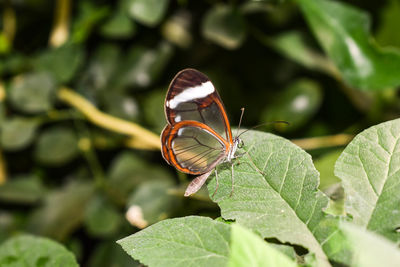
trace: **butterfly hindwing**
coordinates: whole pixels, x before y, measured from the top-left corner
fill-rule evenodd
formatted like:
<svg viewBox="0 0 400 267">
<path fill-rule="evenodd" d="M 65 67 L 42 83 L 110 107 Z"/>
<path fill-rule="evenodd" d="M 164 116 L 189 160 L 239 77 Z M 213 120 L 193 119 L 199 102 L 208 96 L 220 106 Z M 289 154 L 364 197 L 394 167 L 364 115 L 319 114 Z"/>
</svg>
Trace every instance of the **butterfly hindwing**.
<svg viewBox="0 0 400 267">
<path fill-rule="evenodd" d="M 163 148 L 162 153 L 164 158 L 169 164 L 173 165 L 181 171 L 192 174 L 201 174 L 209 171 L 215 167 L 215 163 L 221 161 L 225 158 L 226 152 L 226 146 L 229 145 L 225 140 L 221 139 L 215 131 L 209 127 L 196 121 L 182 121 L 172 126 L 168 125 L 164 130 L 162 134 L 162 140 Z"/>
</svg>

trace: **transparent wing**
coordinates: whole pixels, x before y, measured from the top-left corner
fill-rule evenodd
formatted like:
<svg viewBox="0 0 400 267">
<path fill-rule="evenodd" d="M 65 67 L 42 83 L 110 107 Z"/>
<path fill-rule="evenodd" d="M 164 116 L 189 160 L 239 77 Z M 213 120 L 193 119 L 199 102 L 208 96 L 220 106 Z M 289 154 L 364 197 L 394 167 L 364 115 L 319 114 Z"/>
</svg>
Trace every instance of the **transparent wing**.
<svg viewBox="0 0 400 267">
<path fill-rule="evenodd" d="M 167 121 L 172 125 L 185 120 L 193 120 L 208 125 L 218 133 L 222 137 L 228 141 L 232 141 L 230 125 L 227 117 L 223 103 L 212 83 L 205 75 L 198 71 L 193 69 L 185 69 L 177 74 L 171 83 L 166 97 L 165 110 Z"/>
<path fill-rule="evenodd" d="M 212 131 L 212 129 L 207 126 L 194 121 L 179 122 L 176 126 L 167 126 L 162 133 L 163 151 L 163 157 L 172 165 L 178 168 L 180 171 L 192 174 L 201 174 L 206 172 L 215 167 L 216 163 L 221 161 L 225 158 L 226 152 L 226 146 L 223 140 L 220 140 Z"/>
</svg>

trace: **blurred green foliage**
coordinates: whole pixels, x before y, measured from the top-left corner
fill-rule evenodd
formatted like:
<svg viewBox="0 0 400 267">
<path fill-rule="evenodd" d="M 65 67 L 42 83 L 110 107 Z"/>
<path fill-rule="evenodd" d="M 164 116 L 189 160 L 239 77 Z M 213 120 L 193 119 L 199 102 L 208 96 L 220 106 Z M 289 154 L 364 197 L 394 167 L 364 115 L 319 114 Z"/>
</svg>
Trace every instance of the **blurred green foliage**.
<svg viewBox="0 0 400 267">
<path fill-rule="evenodd" d="M 189 178 L 177 172 L 163 161 L 159 152 L 139 150 L 128 145 L 126 136 L 105 129 L 87 120 L 81 113 L 59 98 L 59 88 L 66 85 L 105 113 L 137 124 L 158 134 L 166 124 L 163 111 L 164 98 L 169 82 L 178 71 L 187 67 L 199 69 L 210 77 L 223 99 L 232 125 L 237 125 L 241 106 L 246 108 L 243 123 L 244 127 L 277 120 L 289 121 L 290 126 L 276 124 L 261 128 L 295 139 L 347 133 L 353 135 L 375 123 L 400 117 L 400 98 L 396 89 L 400 86 L 400 41 L 398 31 L 400 19 L 400 5 L 398 0 L 367 2 L 353 0 L 345 2 L 322 0 L 247 0 L 235 1 L 143 0 L 25 1 L 7 0 L 0 3 L 0 241 L 7 248 L 19 239 L 2 242 L 20 233 L 29 233 L 48 237 L 63 243 L 74 252 L 79 262 L 86 266 L 131 266 L 135 263 L 113 242 L 137 231 L 141 227 L 170 217 L 194 214 L 218 217 L 220 210 L 202 191 L 189 200 L 182 197 Z M 333 165 L 338 155 L 337 148 L 321 147 L 309 152 L 317 158 L 316 166 L 321 173 L 321 189 L 329 195 L 343 199 L 333 173 Z M 44 246 L 50 241 L 28 237 L 29 242 L 43 242 Z M 127 213 L 133 206 L 140 207 L 133 213 Z"/>
</svg>

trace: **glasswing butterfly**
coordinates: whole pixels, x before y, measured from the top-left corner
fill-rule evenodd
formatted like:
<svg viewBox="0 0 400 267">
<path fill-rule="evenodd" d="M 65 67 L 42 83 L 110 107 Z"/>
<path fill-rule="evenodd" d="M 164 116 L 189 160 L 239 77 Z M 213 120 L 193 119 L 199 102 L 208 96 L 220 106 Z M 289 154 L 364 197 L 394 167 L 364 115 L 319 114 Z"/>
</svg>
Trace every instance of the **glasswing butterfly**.
<svg viewBox="0 0 400 267">
<path fill-rule="evenodd" d="M 243 143 L 239 137 L 232 137 L 231 129 L 227 115 L 222 101 L 218 93 L 209 79 L 202 73 L 194 69 L 184 69 L 175 76 L 170 84 L 164 103 L 166 119 L 168 123 L 161 134 L 162 152 L 163 158 L 171 165 L 182 172 L 194 175 L 199 175 L 188 186 L 184 195 L 189 196 L 195 193 L 200 189 L 217 165 L 223 162 L 231 162 L 235 158 L 235 154 L 238 148 Z M 231 194 L 233 191 L 233 163 L 232 166 L 232 189 Z M 217 185 L 214 195 L 218 187 L 218 179 L 216 179 Z"/>
</svg>

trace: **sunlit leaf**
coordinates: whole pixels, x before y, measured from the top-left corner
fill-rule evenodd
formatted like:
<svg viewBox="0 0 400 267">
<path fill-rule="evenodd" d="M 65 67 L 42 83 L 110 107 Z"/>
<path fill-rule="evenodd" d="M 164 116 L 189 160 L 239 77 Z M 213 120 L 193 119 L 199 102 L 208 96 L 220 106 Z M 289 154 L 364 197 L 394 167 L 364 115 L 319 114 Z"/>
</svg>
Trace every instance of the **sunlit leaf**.
<svg viewBox="0 0 400 267">
<path fill-rule="evenodd" d="M 73 254 L 60 244 L 56 242 L 46 238 L 30 236 L 31 235 L 21 235 L 10 239 L 0 246 L 0 265 L 5 267 L 20 266 L 32 266 L 51 267 L 56 266 L 75 267 L 79 266 Z"/>
<path fill-rule="evenodd" d="M 51 165 L 57 165 L 62 164 L 71 160 L 79 154 L 78 143 L 77 136 L 71 128 L 64 127 L 60 127 L 56 126 L 45 130 L 40 136 L 36 145 L 35 152 L 35 157 L 39 162 Z"/>
<path fill-rule="evenodd" d="M 47 110 L 51 108 L 53 104 L 54 100 L 55 88 L 55 84 L 54 80 L 50 74 L 43 72 L 35 73 L 26 74 L 17 78 L 13 80 L 10 90 L 10 100 L 13 105 L 18 109 L 24 112 L 33 113 L 42 112 Z"/>
<path fill-rule="evenodd" d="M 398 241 L 400 237 L 396 230 L 400 225 L 400 196 L 398 193 L 400 189 L 400 174 L 399 170 L 400 154 L 400 148 L 399 144 L 400 136 L 400 120 L 392 120 L 369 128 L 356 136 L 343 152 L 336 163 L 335 168 L 335 175 L 341 179 L 343 187 L 345 191 L 345 209 L 352 217 L 354 223 L 371 231 L 379 233 L 391 240 Z"/>
<path fill-rule="evenodd" d="M 400 261 L 400 251 L 397 245 L 382 237 L 351 224 L 347 223 L 343 223 L 340 227 L 350 245 L 350 247 L 352 254 L 351 266 L 369 267 L 382 266 L 393 267 L 397 266 Z"/>
<path fill-rule="evenodd" d="M 299 244 L 315 254 L 319 265 L 328 266 L 327 256 L 342 261 L 346 260 L 342 254 L 342 248 L 340 243 L 332 243 L 337 237 L 337 220 L 323 212 L 328 203 L 328 197 L 318 190 L 319 175 L 312 162 L 310 155 L 287 140 L 273 135 L 254 131 L 242 135 L 245 144 L 244 149 L 248 153 L 239 158 L 240 164 L 234 167 L 234 193 L 230 196 L 232 184 L 231 170 L 227 163 L 218 167 L 219 188 L 213 200 L 220 206 L 222 217 L 226 220 L 234 220 L 244 226 L 257 232 L 264 238 L 276 238 L 284 243 Z M 214 177 L 208 185 L 210 196 L 215 190 L 216 184 Z"/>
<path fill-rule="evenodd" d="M 400 65 L 400 52 L 393 50 L 383 50 L 373 43 L 369 32 L 370 22 L 370 17 L 364 12 L 345 3 L 327 0 L 296 0 L 320 44 L 324 50 L 335 64 L 345 79 L 351 85 L 363 89 L 379 90 L 400 85 L 400 77 L 399 73 Z"/>
<path fill-rule="evenodd" d="M 232 224 L 231 235 L 231 248 L 228 266 L 232 267 L 237 266 L 260 266 L 258 267 L 267 266 L 297 266 L 297 264 L 287 256 L 268 244 L 262 239 L 250 231 L 242 227 L 238 224 Z"/>
<path fill-rule="evenodd" d="M 127 3 L 127 7 L 131 16 L 137 21 L 145 25 L 150 26 L 156 26 L 163 18 L 165 13 L 168 6 L 169 0 L 125 0 Z"/>
<path fill-rule="evenodd" d="M 230 226 L 224 223 L 214 221 L 209 218 L 193 216 L 189 217 L 163 220 L 137 233 L 118 241 L 124 250 L 135 259 L 139 260 L 143 264 L 151 266 L 204 266 L 208 267 L 213 266 L 223 266 L 227 264 L 229 255 Z"/>
<path fill-rule="evenodd" d="M 218 5 L 208 11 L 204 18 L 202 26 L 202 32 L 205 37 L 210 40 L 224 47 L 229 49 L 233 49 L 237 48 L 241 45 L 245 38 L 246 34 L 245 23 L 243 18 L 238 10 L 230 6 L 222 5 Z"/>
<path fill-rule="evenodd" d="M 6 150 L 16 150 L 24 148 L 30 144 L 33 140 L 36 134 L 38 123 L 36 120 L 22 117 L 14 117 L 9 119 L 8 119 L 3 123 L 1 128 L 2 132 L 0 137 L 1 139 L 1 146 Z"/>
</svg>

